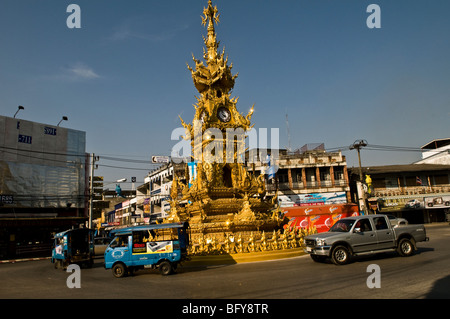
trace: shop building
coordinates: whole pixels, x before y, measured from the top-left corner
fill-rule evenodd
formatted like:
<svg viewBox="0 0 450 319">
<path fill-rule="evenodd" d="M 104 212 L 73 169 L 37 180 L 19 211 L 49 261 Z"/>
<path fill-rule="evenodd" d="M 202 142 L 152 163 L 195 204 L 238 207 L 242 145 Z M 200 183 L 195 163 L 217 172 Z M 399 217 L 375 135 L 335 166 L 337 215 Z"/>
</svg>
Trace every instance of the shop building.
<svg viewBox="0 0 450 319">
<path fill-rule="evenodd" d="M 281 149 L 278 154 L 278 158 L 275 163 L 278 167 L 274 179 L 266 179 L 266 188 L 268 197 L 276 195 L 281 208 L 335 204 L 345 204 L 351 201 L 346 159 L 340 151 L 334 152 L 326 152 L 322 143 L 312 148 L 307 145 L 291 153 Z M 254 169 L 258 174 L 267 170 L 267 162 L 260 160 L 261 156 L 260 155 L 254 165 L 249 165 L 249 170 Z"/>
<path fill-rule="evenodd" d="M 51 239 L 53 233 L 76 227 L 86 222 L 88 218 L 89 183 L 88 178 L 89 154 L 85 154 L 86 132 L 9 117 L 0 116 L 0 258 L 15 258 L 33 255 L 46 254 L 51 250 Z"/>
<path fill-rule="evenodd" d="M 319 232 L 327 231 L 335 221 L 341 218 L 359 214 L 358 206 L 351 203 L 351 198 L 346 159 L 340 151 L 334 152 L 326 152 L 323 144 L 308 144 L 293 152 L 288 152 L 284 150 L 279 150 L 277 158 L 273 164 L 263 160 L 266 153 L 270 154 L 269 150 L 262 152 L 258 151 L 251 153 L 258 156 L 251 156 L 256 160 L 254 164 L 247 165 L 250 171 L 254 170 L 258 174 L 269 171 L 268 165 L 276 164 L 278 168 L 273 179 L 269 179 L 269 175 L 266 175 L 266 196 L 276 196 L 281 210 L 289 220 L 288 227 L 294 227 L 307 229 L 313 227 Z"/>
<path fill-rule="evenodd" d="M 409 164 L 405 165 L 391 165 L 385 166 L 363 167 L 362 171 L 365 177 L 369 176 L 367 187 L 367 198 L 369 213 L 389 213 L 406 219 L 411 223 L 422 223 L 441 222 L 445 221 L 445 216 L 450 208 L 450 165 L 428 164 Z M 359 169 L 349 169 L 351 181 L 355 181 L 359 180 Z"/>
<path fill-rule="evenodd" d="M 186 163 L 178 163 L 170 162 L 165 164 L 149 173 L 145 179 L 145 183 L 137 187 L 136 198 L 137 196 L 137 208 L 143 211 L 144 222 L 147 224 L 159 221 L 167 217 L 170 210 L 170 192 L 174 174 L 176 174 L 177 178 L 184 181 L 186 177 Z"/>
</svg>

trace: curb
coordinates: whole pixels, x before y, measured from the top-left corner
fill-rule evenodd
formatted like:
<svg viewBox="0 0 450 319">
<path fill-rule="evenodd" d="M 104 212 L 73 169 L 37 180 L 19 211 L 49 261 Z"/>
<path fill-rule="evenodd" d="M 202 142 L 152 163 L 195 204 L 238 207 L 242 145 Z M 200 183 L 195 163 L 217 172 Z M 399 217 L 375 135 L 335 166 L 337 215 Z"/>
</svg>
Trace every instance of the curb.
<svg viewBox="0 0 450 319">
<path fill-rule="evenodd" d="M 182 263 L 182 267 L 210 266 L 227 265 L 231 265 L 241 263 L 260 262 L 277 260 L 296 257 L 300 256 L 305 255 L 303 248 L 296 248 L 292 249 L 258 252 L 248 253 L 230 254 L 214 255 L 196 256 L 192 256 L 190 260 Z"/>
<path fill-rule="evenodd" d="M 50 259 L 52 257 L 37 257 L 35 258 L 28 258 L 18 259 L 4 260 L 0 260 L 0 264 L 13 263 L 21 262 L 34 261 Z"/>
</svg>

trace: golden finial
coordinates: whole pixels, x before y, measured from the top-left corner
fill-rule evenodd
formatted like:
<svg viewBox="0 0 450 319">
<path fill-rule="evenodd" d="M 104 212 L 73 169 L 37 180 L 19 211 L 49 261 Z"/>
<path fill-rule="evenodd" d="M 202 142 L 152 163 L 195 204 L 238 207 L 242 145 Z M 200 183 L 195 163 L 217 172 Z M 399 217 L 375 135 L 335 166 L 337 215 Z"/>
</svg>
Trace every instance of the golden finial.
<svg viewBox="0 0 450 319">
<path fill-rule="evenodd" d="M 220 21 L 219 20 L 220 13 L 219 15 L 218 10 L 216 6 L 213 7 L 212 4 L 211 0 L 208 0 L 208 7 L 203 9 L 204 18 L 202 15 L 202 25 L 205 26 L 206 26 L 207 21 L 209 20 L 208 29 L 209 29 L 211 25 L 213 28 L 213 20 L 217 25 Z"/>
<path fill-rule="evenodd" d="M 211 0 L 208 0 L 208 7 L 204 8 L 203 12 L 204 16 L 201 16 L 202 22 L 203 27 L 208 23 L 207 29 L 208 33 L 207 37 L 204 41 L 208 51 L 204 53 L 204 57 L 207 62 L 211 62 L 216 60 L 217 56 L 217 52 L 218 44 L 216 40 L 216 36 L 214 28 L 214 21 L 217 25 L 219 22 L 219 17 L 220 15 L 216 6 L 213 7 Z"/>
</svg>

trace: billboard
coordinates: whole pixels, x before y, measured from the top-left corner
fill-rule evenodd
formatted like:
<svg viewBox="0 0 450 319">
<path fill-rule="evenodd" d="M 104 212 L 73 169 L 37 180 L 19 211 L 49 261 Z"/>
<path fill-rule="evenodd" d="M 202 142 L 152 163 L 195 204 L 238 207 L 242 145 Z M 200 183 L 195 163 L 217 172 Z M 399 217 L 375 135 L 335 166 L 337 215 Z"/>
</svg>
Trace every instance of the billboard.
<svg viewBox="0 0 450 319">
<path fill-rule="evenodd" d="M 289 218 L 289 222 L 285 227 L 292 231 L 292 228 L 307 229 L 315 227 L 318 233 L 325 232 L 329 230 L 334 223 L 342 218 L 359 215 L 359 207 L 355 204 L 339 204 L 335 205 L 328 205 L 304 207 L 294 207 L 285 209 L 285 217 Z"/>
<path fill-rule="evenodd" d="M 283 195 L 279 195 L 278 199 L 279 201 L 280 207 L 285 207 L 308 206 L 324 205 L 335 204 L 343 204 L 347 203 L 346 192 L 334 192 L 332 193 L 319 193 L 303 194 Z"/>
<path fill-rule="evenodd" d="M 429 196 L 421 197 L 416 196 L 412 197 L 403 196 L 399 198 L 379 198 L 377 202 L 378 210 L 381 212 L 393 212 L 403 210 L 416 210 L 429 209 L 450 208 L 450 194 L 426 194 Z"/>
<path fill-rule="evenodd" d="M 86 138 L 85 132 L 8 117 L 0 116 L 0 196 L 9 200 L 5 203 L 2 199 L 3 207 L 13 207 L 54 208 L 61 207 L 84 208 L 85 204 L 86 176 L 87 162 L 85 150 Z"/>
</svg>

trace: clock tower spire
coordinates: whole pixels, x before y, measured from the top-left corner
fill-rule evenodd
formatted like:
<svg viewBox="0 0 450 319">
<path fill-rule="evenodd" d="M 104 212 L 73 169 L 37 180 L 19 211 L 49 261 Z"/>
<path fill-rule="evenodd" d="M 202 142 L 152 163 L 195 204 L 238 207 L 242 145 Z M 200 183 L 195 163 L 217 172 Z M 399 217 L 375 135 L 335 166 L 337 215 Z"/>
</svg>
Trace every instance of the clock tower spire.
<svg viewBox="0 0 450 319">
<path fill-rule="evenodd" d="M 211 0 L 208 0 L 208 6 L 203 10 L 202 25 L 207 27 L 207 38 L 203 37 L 206 48 L 203 55 L 205 63 L 193 57 L 195 68 L 192 68 L 188 65 L 195 86 L 200 95 L 197 99 L 196 110 L 194 121 L 197 120 L 203 123 L 202 135 L 207 128 L 214 127 L 224 130 L 227 128 L 241 128 L 245 131 L 251 128 L 250 120 L 253 112 L 253 107 L 246 116 L 241 115 L 236 108 L 237 98 L 231 98 L 230 93 L 234 86 L 237 75 L 233 75 L 231 71 L 232 64 L 228 65 L 228 58 L 225 54 L 225 49 L 220 53 L 218 52 L 219 42 L 216 37 L 215 24 L 218 24 L 220 15 L 216 6 L 213 6 Z M 182 121 L 186 129 L 190 130 L 190 136 L 194 136 L 192 125 L 190 128 Z"/>
<path fill-rule="evenodd" d="M 249 172 L 244 164 L 245 134 L 251 127 L 252 107 L 247 115 L 242 115 L 236 108 L 237 98 L 230 96 L 238 74 L 233 75 L 224 50 L 219 54 L 215 27 L 219 22 L 219 14 L 216 6 L 212 6 L 212 1 L 208 0 L 208 6 L 203 10 L 202 23 L 207 29 L 207 37 L 203 37 L 205 46 L 203 53 L 204 62 L 193 57 L 195 68 L 188 65 L 195 87 L 200 95 L 196 97 L 194 122 L 187 124 L 180 118 L 186 132 L 186 139 L 190 139 L 195 160 L 189 164 L 195 167 L 195 178 L 187 185 L 174 179 L 172 186 L 173 190 L 170 215 L 166 221 L 189 221 L 193 242 L 201 242 L 206 235 L 222 242 L 224 234 L 240 234 L 247 237 L 250 231 L 271 230 L 281 222 L 277 216 L 270 213 L 275 204 L 274 200 L 265 198 L 264 171 L 258 176 Z"/>
</svg>

